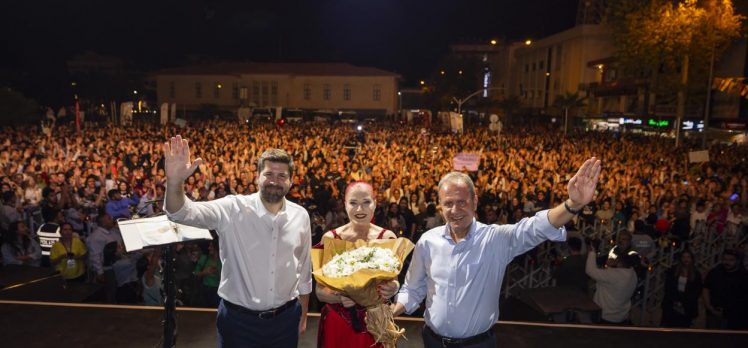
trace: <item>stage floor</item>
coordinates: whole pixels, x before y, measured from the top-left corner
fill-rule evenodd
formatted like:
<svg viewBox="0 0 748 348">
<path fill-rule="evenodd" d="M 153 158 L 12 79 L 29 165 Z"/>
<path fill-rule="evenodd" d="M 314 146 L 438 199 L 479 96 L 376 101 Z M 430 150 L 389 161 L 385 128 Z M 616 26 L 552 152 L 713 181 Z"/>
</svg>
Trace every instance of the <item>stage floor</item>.
<svg viewBox="0 0 748 348">
<path fill-rule="evenodd" d="M 163 309 L 158 307 L 106 305 L 89 303 L 97 302 L 102 287 L 94 284 L 65 284 L 59 277 L 40 269 L 29 270 L 11 267 L 0 267 L 0 347 L 19 348 L 75 347 L 140 348 L 161 347 Z M 545 318 L 528 306 L 517 301 L 505 301 L 502 305 L 502 318 L 527 321 L 501 321 L 494 326 L 500 347 L 551 347 L 555 348 L 610 347 L 665 347 L 748 348 L 748 332 L 724 332 L 700 330 L 677 330 L 653 328 L 592 326 L 544 323 Z M 215 309 L 179 307 L 177 314 L 178 335 L 177 347 L 216 347 Z M 398 318 L 398 325 L 406 329 L 406 339 L 398 343 L 401 348 L 422 347 L 421 332 L 424 321 L 420 318 Z M 319 317 L 317 313 L 310 313 L 307 332 L 301 338 L 299 347 L 306 348 L 316 347 L 316 336 Z"/>
<path fill-rule="evenodd" d="M 54 346 L 74 347 L 141 348 L 160 347 L 162 310 L 156 307 L 150 307 L 29 302 L 0 300 L 0 337 L 3 347 L 43 348 Z M 696 347 L 743 348 L 748 347 L 748 333 L 721 333 L 699 330 L 677 330 L 630 328 L 593 327 L 573 325 L 509 322 L 500 322 L 494 327 L 501 347 L 574 347 L 618 347 L 625 348 L 638 347 Z M 178 347 L 216 347 L 215 319 L 216 310 L 180 308 L 178 312 Z M 398 325 L 405 328 L 408 340 L 400 343 L 397 347 L 422 347 L 421 334 L 422 320 L 407 318 L 398 321 Z M 316 347 L 316 336 L 319 315 L 312 313 L 308 322 L 308 331 L 301 339 L 299 347 L 308 348 Z"/>
</svg>

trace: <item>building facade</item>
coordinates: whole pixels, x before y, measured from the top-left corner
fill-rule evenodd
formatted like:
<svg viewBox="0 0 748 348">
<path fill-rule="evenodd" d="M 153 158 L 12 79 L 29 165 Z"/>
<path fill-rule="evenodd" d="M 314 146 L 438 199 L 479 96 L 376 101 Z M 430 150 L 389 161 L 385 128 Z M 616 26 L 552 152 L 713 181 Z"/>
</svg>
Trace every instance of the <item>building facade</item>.
<svg viewBox="0 0 748 348">
<path fill-rule="evenodd" d="M 550 36 L 539 40 L 513 44 L 507 47 L 507 55 L 510 61 L 506 65 L 510 69 L 508 73 L 498 74 L 506 79 L 497 83 L 507 86 L 507 94 L 519 96 L 523 101 L 526 107 L 536 111 L 545 110 L 550 107 L 557 96 L 582 91 L 591 83 L 601 80 L 601 71 L 588 68 L 587 62 L 611 56 L 614 50 L 607 28 L 601 25 L 585 24 Z"/>
<path fill-rule="evenodd" d="M 210 104 L 221 110 L 234 111 L 241 107 L 298 109 L 312 112 L 316 111 L 335 112 L 354 112 L 371 115 L 394 114 L 398 108 L 398 98 L 397 94 L 400 75 L 372 67 L 360 67 L 342 63 L 319 64 L 315 63 L 223 63 L 217 64 L 194 66 L 162 70 L 155 74 L 158 105 L 175 103 L 178 109 L 195 110 Z"/>
</svg>

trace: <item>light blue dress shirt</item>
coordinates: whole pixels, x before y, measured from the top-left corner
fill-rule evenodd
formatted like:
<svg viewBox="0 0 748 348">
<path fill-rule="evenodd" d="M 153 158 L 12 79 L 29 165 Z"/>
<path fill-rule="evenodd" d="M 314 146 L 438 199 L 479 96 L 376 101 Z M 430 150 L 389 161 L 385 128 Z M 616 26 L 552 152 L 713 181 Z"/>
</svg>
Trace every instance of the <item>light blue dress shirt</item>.
<svg viewBox="0 0 748 348">
<path fill-rule="evenodd" d="M 514 225 L 486 225 L 474 220 L 465 239 L 457 243 L 451 238 L 448 226 L 440 226 L 426 232 L 418 242 L 403 286 L 398 294 L 397 301 L 404 305 L 407 313 L 415 312 L 425 297 L 426 301 L 425 322 L 436 334 L 452 338 L 464 338 L 476 335 L 489 330 L 499 318 L 499 300 L 502 283 L 506 267 L 513 258 L 526 252 L 546 240 L 563 241 L 567 238 L 565 229 L 552 226 L 548 219 L 548 210 L 538 212 L 535 216 L 523 219 Z"/>
</svg>

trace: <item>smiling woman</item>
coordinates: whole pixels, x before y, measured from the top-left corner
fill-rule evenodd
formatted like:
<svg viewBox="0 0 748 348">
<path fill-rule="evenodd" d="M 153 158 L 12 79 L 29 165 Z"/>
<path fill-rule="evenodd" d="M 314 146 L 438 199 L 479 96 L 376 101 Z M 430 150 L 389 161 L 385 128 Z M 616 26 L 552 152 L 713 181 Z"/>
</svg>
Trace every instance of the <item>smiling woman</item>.
<svg viewBox="0 0 748 348">
<path fill-rule="evenodd" d="M 365 327 L 366 309 L 355 302 L 345 294 L 334 291 L 318 283 L 316 293 L 319 300 L 327 303 L 321 312 L 320 324 L 318 334 L 318 347 L 332 348 L 339 347 L 382 347 L 382 344 L 375 344 L 375 340 Z M 396 239 L 397 237 L 393 232 L 371 223 L 375 212 L 376 204 L 372 187 L 369 183 L 359 181 L 349 184 L 345 191 L 345 205 L 349 223 L 327 232 L 325 237 L 350 241 L 380 239 Z M 382 282 L 378 287 L 379 292 L 383 299 L 391 298 L 399 288 L 399 284 L 395 281 Z M 325 246 L 320 244 L 314 248 L 321 248 Z"/>
</svg>

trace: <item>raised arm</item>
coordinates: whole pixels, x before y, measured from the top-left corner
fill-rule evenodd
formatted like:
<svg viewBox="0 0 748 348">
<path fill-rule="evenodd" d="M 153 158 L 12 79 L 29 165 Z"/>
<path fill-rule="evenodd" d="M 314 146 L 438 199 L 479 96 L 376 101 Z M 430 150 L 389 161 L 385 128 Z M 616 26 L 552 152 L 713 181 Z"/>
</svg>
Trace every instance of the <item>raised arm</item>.
<svg viewBox="0 0 748 348">
<path fill-rule="evenodd" d="M 551 209 L 548 214 L 549 222 L 556 227 L 561 227 L 571 220 L 575 216 L 564 205 L 576 211 L 581 209 L 592 200 L 601 170 L 601 161 L 593 157 L 584 162 L 574 177 L 569 182 L 567 187 L 569 198 L 563 203 Z"/>
<path fill-rule="evenodd" d="M 165 207 L 167 211 L 173 213 L 181 209 L 185 202 L 185 195 L 183 187 L 184 182 L 195 170 L 201 164 L 202 159 L 198 158 L 193 161 L 191 159 L 189 145 L 187 139 L 182 139 L 179 134 L 175 137 L 171 137 L 170 141 L 165 142 L 163 146 L 165 157 L 166 190 L 165 201 Z"/>
</svg>

